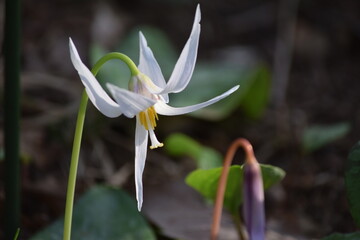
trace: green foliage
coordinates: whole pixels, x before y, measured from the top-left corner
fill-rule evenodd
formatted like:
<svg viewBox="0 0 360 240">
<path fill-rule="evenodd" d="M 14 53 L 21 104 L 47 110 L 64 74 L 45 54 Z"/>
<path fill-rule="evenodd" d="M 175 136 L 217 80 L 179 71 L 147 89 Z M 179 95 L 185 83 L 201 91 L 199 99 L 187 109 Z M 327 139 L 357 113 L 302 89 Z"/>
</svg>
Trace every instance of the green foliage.
<svg viewBox="0 0 360 240">
<path fill-rule="evenodd" d="M 191 138 L 183 134 L 175 133 L 166 138 L 164 146 L 170 155 L 177 156 L 189 156 L 193 158 L 196 162 L 198 168 L 203 169 L 208 169 L 221 166 L 222 164 L 222 157 L 220 153 L 211 148 L 206 147 L 200 144 Z"/>
<path fill-rule="evenodd" d="M 360 227 L 360 180 L 359 182 L 360 176 L 360 140 L 351 150 L 348 157 L 346 166 L 345 175 L 345 182 L 347 195 L 351 213 L 358 227 Z"/>
<path fill-rule="evenodd" d="M 246 115 L 251 118 L 255 119 L 260 118 L 262 114 L 267 105 L 271 86 L 271 75 L 267 67 L 264 66 L 260 66 L 254 70 L 251 74 L 249 78 L 253 81 L 243 99 L 242 108 Z"/>
<path fill-rule="evenodd" d="M 254 67 L 249 68 L 238 64 L 224 63 L 220 61 L 214 62 L 210 62 L 198 61 L 194 71 L 193 77 L 188 86 L 184 91 L 178 94 L 170 95 L 171 103 L 172 106 L 184 106 L 194 104 L 208 100 L 222 93 L 236 85 L 240 85 L 240 89 L 230 96 L 215 104 L 190 114 L 196 117 L 214 121 L 222 119 L 228 116 L 235 110 L 241 106 L 249 117 L 254 118 L 260 117 L 267 104 L 270 87 L 270 75 L 267 67 L 260 64 Z M 139 28 L 147 38 L 148 44 L 153 51 L 154 55 L 158 62 L 164 75 L 165 79 L 169 78 L 179 55 L 170 41 L 163 32 L 155 28 L 147 27 L 143 26 Z M 118 61 L 111 61 L 104 66 L 97 76 L 103 87 L 106 82 L 110 82 L 123 88 L 128 88 L 128 81 L 130 77 L 130 73 L 126 65 Z M 139 30 L 137 29 L 127 35 L 116 50 L 121 52 L 127 55 L 136 62 L 139 56 Z M 105 49 L 95 43 L 91 48 L 90 57 L 92 63 L 94 63 L 107 52 Z"/>
<path fill-rule="evenodd" d="M 336 233 L 326 237 L 325 237 L 320 240 L 355 240 L 360 239 L 360 232 L 354 232 L 356 233 L 344 234 Z"/>
<path fill-rule="evenodd" d="M 319 125 L 315 126 L 311 126 L 306 129 L 305 130 L 302 137 L 302 146 L 305 153 L 309 153 L 314 151 L 346 135 L 350 130 L 350 125 L 347 123 L 337 123 L 339 124 L 328 125 L 330 126 Z"/>
<path fill-rule="evenodd" d="M 214 121 L 223 119 L 229 115 L 241 105 L 246 110 L 245 113 L 258 112 L 260 114 L 266 105 L 256 104 L 256 102 L 251 95 L 253 91 L 250 91 L 254 85 L 256 87 L 255 83 L 268 82 L 269 78 L 261 79 L 261 76 L 266 77 L 266 75 L 259 72 L 265 71 L 263 67 L 258 67 L 251 69 L 246 69 L 243 67 L 227 63 L 211 62 L 203 62 L 199 61 L 196 67 L 191 81 L 186 89 L 180 93 L 172 96 L 171 101 L 172 105 L 177 106 L 182 106 L 194 104 L 211 99 L 213 97 L 227 90 L 236 85 L 240 85 L 240 88 L 236 92 L 225 99 L 201 110 L 191 113 L 191 115 L 196 117 Z M 258 96 L 262 95 L 263 91 L 259 91 L 257 95 Z M 269 89 L 265 89 L 267 92 Z"/>
<path fill-rule="evenodd" d="M 156 239 L 154 234 L 149 226 L 139 212 L 133 199 L 129 197 L 126 193 L 118 189 L 104 186 L 96 186 L 92 188 L 78 200 L 74 208 L 72 234 L 72 239 L 75 240 L 85 239 L 90 240 L 119 240 L 117 239 L 127 240 L 144 239 L 151 240 Z M 52 225 L 34 236 L 30 240 L 62 240 L 63 222 L 61 218 Z"/>
<path fill-rule="evenodd" d="M 187 184 L 192 187 L 199 192 L 202 196 L 206 198 L 214 201 L 216 197 L 217 188 L 219 179 L 221 175 L 222 168 L 215 168 L 213 169 L 205 170 L 201 169 L 193 171 L 187 176 L 186 181 Z M 234 165 L 230 167 L 224 199 L 224 206 L 230 213 L 235 214 L 243 200 L 242 196 L 243 174 L 243 166 Z M 264 189 L 267 189 L 280 181 L 285 177 L 285 173 L 282 169 L 269 165 L 260 164 L 263 178 Z"/>
</svg>

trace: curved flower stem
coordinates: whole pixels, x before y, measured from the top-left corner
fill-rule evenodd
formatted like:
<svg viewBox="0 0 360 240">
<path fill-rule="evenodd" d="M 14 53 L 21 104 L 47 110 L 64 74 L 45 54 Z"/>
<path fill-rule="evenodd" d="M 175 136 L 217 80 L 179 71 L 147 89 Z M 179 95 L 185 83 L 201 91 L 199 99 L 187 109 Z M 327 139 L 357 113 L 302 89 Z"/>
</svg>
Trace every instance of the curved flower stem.
<svg viewBox="0 0 360 240">
<path fill-rule="evenodd" d="M 98 60 L 93 67 L 92 70 L 91 70 L 94 75 L 95 76 L 96 76 L 102 65 L 108 61 L 114 59 L 118 59 L 124 62 L 129 68 L 132 76 L 135 76 L 139 74 L 140 72 L 135 64 L 129 57 L 124 54 L 116 52 L 112 52 L 107 54 Z"/>
<path fill-rule="evenodd" d="M 64 225 L 63 240 L 71 240 L 71 231 L 72 221 L 73 207 L 75 191 L 77 171 L 79 158 L 82 135 L 85 118 L 87 104 L 88 98 L 86 91 L 84 89 L 82 96 L 78 113 L 74 138 L 71 160 L 69 174 L 66 201 L 64 221 Z M 95 77 L 103 64 L 110 60 L 114 59 L 118 59 L 122 61 L 127 64 L 130 70 L 132 75 L 138 75 L 139 71 L 134 63 L 130 58 L 123 54 L 114 52 L 107 54 L 97 61 L 91 71 Z"/>
<path fill-rule="evenodd" d="M 79 109 L 78 114 L 75 133 L 74 138 L 72 154 L 70 166 L 68 183 L 66 201 L 65 213 L 64 222 L 64 229 L 63 240 L 70 240 L 71 236 L 72 215 L 73 209 L 73 205 L 75 189 L 77 172 L 80 148 L 84 123 L 88 98 L 88 97 L 85 91 L 83 91 Z"/>
<path fill-rule="evenodd" d="M 238 138 L 240 139 L 235 140 L 229 148 L 225 157 L 222 172 L 219 180 L 214 209 L 213 216 L 213 220 L 211 230 L 211 240 L 216 240 L 218 236 L 219 231 L 222 212 L 224 196 L 226 188 L 227 179 L 230 167 L 236 151 L 239 147 L 243 147 L 246 157 L 246 161 L 250 162 L 255 161 L 255 158 L 252 146 L 249 141 L 243 138 Z M 238 231 L 241 239 L 245 239 L 245 234 L 241 227 L 237 226 Z"/>
</svg>

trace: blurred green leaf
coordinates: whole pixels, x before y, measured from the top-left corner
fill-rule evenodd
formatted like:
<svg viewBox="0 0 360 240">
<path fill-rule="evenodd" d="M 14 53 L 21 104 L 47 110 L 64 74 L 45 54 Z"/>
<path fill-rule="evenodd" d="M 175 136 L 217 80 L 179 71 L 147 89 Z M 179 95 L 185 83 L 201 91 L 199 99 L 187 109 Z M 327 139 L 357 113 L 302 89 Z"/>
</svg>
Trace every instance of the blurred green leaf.
<svg viewBox="0 0 360 240">
<path fill-rule="evenodd" d="M 339 124 L 327 125 L 329 126 L 321 125 L 311 126 L 306 129 L 305 130 L 302 137 L 302 146 L 305 153 L 309 153 L 314 151 L 344 136 L 349 132 L 350 128 L 350 127 L 349 123 L 337 123 Z"/>
<path fill-rule="evenodd" d="M 251 74 L 249 78 L 252 79 L 252 83 L 244 97 L 241 104 L 243 110 L 246 115 L 247 116 L 254 119 L 260 118 L 262 114 L 267 105 L 271 86 L 271 75 L 267 67 L 263 66 L 260 66 L 254 70 Z"/>
<path fill-rule="evenodd" d="M 199 61 L 195 68 L 192 79 L 187 87 L 181 93 L 170 95 L 170 102 L 172 106 L 181 107 L 195 104 L 206 101 L 221 94 L 236 85 L 241 85 L 239 89 L 228 97 L 220 101 L 205 108 L 189 114 L 196 117 L 215 121 L 226 117 L 235 109 L 239 106 L 243 95 L 242 92 L 246 91 L 246 79 L 248 72 L 242 69 L 240 69 L 231 65 L 227 65 L 216 63 L 205 63 Z"/>
<path fill-rule="evenodd" d="M 221 166 L 222 164 L 222 157 L 220 153 L 211 148 L 206 147 L 200 144 L 191 138 L 183 134 L 175 133 L 166 138 L 164 146 L 170 155 L 177 156 L 190 156 L 196 161 L 198 168 L 203 169 L 208 169 Z"/>
<path fill-rule="evenodd" d="M 269 89 L 270 75 L 266 67 L 263 66 L 250 69 L 228 63 L 211 63 L 199 62 L 195 68 L 193 77 L 188 86 L 185 90 L 178 94 L 171 96 L 171 104 L 174 106 L 185 106 L 205 101 L 210 99 L 228 90 L 235 85 L 240 85 L 240 89 L 228 97 L 212 105 L 198 111 L 191 113 L 191 115 L 201 118 L 214 121 L 223 119 L 229 115 L 241 105 L 250 117 L 256 117 L 260 115 L 267 103 Z"/>
<path fill-rule="evenodd" d="M 359 182 L 360 176 L 360 140 L 351 150 L 348 157 L 346 165 L 345 176 L 345 181 L 347 196 L 350 208 L 350 211 L 358 227 L 360 227 L 360 180 Z"/>
<path fill-rule="evenodd" d="M 186 181 L 187 184 L 196 190 L 204 197 L 213 201 L 215 201 L 218 184 L 219 179 L 221 174 L 222 168 L 217 168 L 205 170 L 201 169 L 193 171 L 187 176 Z M 224 199 L 224 206 L 230 213 L 235 214 L 238 210 L 239 207 L 242 202 L 243 167 L 244 166 L 234 165 L 230 167 L 227 183 Z M 260 164 L 263 178 L 264 189 L 268 189 L 268 188 L 282 180 L 285 176 L 285 172 L 281 169 L 277 167 L 269 165 Z"/>
<path fill-rule="evenodd" d="M 357 232 L 353 233 L 345 234 L 335 233 L 329 236 L 323 238 L 320 240 L 356 240 L 360 239 L 360 232 Z"/>
<path fill-rule="evenodd" d="M 151 229 L 137 209 L 135 201 L 121 190 L 104 186 L 94 186 L 77 201 L 74 210 L 73 216 L 72 239 L 75 240 L 85 239 L 90 240 L 116 240 L 120 239 L 124 240 L 147 239 L 151 240 L 156 239 L 154 234 Z M 63 221 L 61 218 L 52 225 L 34 236 L 30 240 L 61 240 L 63 232 Z"/>
</svg>

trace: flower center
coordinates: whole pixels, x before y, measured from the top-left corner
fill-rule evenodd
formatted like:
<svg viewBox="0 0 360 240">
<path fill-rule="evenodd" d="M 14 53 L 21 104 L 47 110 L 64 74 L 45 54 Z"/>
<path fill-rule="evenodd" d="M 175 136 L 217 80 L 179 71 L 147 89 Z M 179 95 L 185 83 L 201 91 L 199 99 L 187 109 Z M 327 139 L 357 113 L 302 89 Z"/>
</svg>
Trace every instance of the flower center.
<svg viewBox="0 0 360 240">
<path fill-rule="evenodd" d="M 153 106 L 151 106 L 144 111 L 139 113 L 140 122 L 144 127 L 147 130 L 152 129 L 150 130 L 154 130 L 157 124 L 156 125 L 156 120 L 158 120 L 158 116 Z"/>
</svg>

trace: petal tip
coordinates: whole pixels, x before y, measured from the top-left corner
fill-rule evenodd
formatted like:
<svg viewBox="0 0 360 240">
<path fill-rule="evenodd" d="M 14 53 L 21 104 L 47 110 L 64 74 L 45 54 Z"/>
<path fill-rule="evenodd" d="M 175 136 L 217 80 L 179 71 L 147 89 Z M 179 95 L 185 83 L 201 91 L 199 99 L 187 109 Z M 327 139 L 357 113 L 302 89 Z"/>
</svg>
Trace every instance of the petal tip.
<svg viewBox="0 0 360 240">
<path fill-rule="evenodd" d="M 144 36 L 142 32 L 140 30 L 139 32 L 139 39 L 142 40 L 140 39 L 144 38 Z"/>
<path fill-rule="evenodd" d="M 138 201 L 137 207 L 139 212 L 141 212 L 142 204 L 142 202 Z"/>
<path fill-rule="evenodd" d="M 144 46 L 145 47 L 147 47 L 147 41 L 144 35 L 140 30 L 139 32 L 139 36 L 140 44 Z"/>
<path fill-rule="evenodd" d="M 70 37 L 69 39 L 70 57 L 73 64 L 75 68 L 78 72 L 81 72 L 82 67 L 83 69 L 83 64 L 80 57 L 75 45 Z"/>
<path fill-rule="evenodd" d="M 73 42 L 71 38 L 69 38 L 69 47 L 72 52 L 75 47 Z"/>
<path fill-rule="evenodd" d="M 240 85 L 235 85 L 235 86 L 228 90 L 227 92 L 229 95 L 233 93 L 239 89 Z"/>
<path fill-rule="evenodd" d="M 106 83 L 106 86 L 110 92 L 113 91 L 113 90 L 116 86 L 111 83 Z"/>
<path fill-rule="evenodd" d="M 69 38 L 69 46 L 72 51 L 76 50 L 75 44 L 74 43 L 71 38 L 70 36 Z"/>
<path fill-rule="evenodd" d="M 198 3 L 197 5 L 195 17 L 195 22 L 199 23 L 201 19 L 201 15 L 200 4 Z"/>
<path fill-rule="evenodd" d="M 237 85 L 233 87 L 225 93 L 227 93 L 227 95 L 229 95 L 233 93 L 239 89 L 240 85 Z"/>
</svg>

